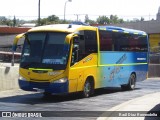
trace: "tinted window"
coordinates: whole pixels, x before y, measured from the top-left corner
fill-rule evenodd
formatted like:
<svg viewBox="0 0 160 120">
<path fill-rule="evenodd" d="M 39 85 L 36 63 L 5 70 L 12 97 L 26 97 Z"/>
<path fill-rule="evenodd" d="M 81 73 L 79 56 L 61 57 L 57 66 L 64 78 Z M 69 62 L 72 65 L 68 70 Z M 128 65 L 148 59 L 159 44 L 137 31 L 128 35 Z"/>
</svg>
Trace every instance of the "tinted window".
<svg viewBox="0 0 160 120">
<path fill-rule="evenodd" d="M 85 46 L 85 52 L 86 54 L 95 53 L 97 52 L 97 39 L 96 32 L 94 31 L 84 31 Z"/>
<path fill-rule="evenodd" d="M 130 34 L 120 33 L 114 33 L 115 51 L 129 51 L 142 52 L 146 52 L 148 48 L 147 41 L 147 36 L 141 35 Z"/>
<path fill-rule="evenodd" d="M 141 35 L 137 35 L 133 34 L 123 33 L 107 31 L 101 31 L 103 30 L 99 31 L 100 35 L 100 51 L 135 51 L 142 52 L 140 51 L 144 52 L 147 51 L 148 47 L 147 42 L 147 36 Z"/>
<path fill-rule="evenodd" d="M 112 51 L 112 43 L 113 45 L 112 33 L 110 32 L 104 31 L 100 30 L 102 31 L 99 31 L 100 37 L 100 51 Z"/>
<path fill-rule="evenodd" d="M 78 46 L 78 61 L 82 60 L 84 58 L 90 54 L 93 53 L 97 53 L 97 36 L 95 31 L 91 31 L 87 30 L 85 31 L 79 31 L 80 34 L 79 37 L 78 43 L 74 44 L 74 46 Z"/>
<path fill-rule="evenodd" d="M 24 68 L 32 68 L 30 67 L 37 68 L 51 68 L 57 70 L 61 70 L 66 68 L 64 67 L 66 67 L 70 48 L 68 44 L 65 44 L 65 38 L 67 34 L 68 33 L 54 32 L 32 32 L 34 33 L 30 33 L 26 34 L 26 38 L 24 44 L 21 60 L 21 67 Z"/>
</svg>

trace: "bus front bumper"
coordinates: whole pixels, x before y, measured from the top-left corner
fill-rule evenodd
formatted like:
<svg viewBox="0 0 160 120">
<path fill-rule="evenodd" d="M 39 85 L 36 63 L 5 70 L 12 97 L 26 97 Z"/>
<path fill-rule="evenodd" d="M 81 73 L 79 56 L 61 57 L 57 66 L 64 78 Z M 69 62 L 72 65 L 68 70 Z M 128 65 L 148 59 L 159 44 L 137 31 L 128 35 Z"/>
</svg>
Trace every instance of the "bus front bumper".
<svg viewBox="0 0 160 120">
<path fill-rule="evenodd" d="M 68 79 L 66 82 L 62 83 L 58 83 L 44 82 L 34 82 L 21 80 L 17 80 L 19 81 L 19 85 L 22 90 L 29 91 L 35 91 L 46 92 L 54 94 L 64 94 L 68 93 L 68 84 L 69 86 Z"/>
</svg>

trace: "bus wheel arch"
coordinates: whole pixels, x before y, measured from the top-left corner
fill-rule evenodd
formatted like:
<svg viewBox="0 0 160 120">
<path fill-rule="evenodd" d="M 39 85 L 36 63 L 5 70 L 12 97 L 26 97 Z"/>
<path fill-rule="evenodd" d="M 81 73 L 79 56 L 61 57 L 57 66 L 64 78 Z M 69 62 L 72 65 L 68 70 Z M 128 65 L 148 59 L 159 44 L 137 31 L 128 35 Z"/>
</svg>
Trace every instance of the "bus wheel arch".
<svg viewBox="0 0 160 120">
<path fill-rule="evenodd" d="M 128 82 L 129 83 L 125 85 L 121 85 L 122 90 L 134 90 L 136 85 L 136 73 L 134 72 L 133 71 L 130 75 Z"/>
<path fill-rule="evenodd" d="M 94 77 L 92 76 L 88 76 L 86 79 L 86 80 L 83 86 L 83 95 L 82 93 L 83 97 L 87 97 L 85 98 L 92 96 L 94 94 L 94 90 L 95 86 Z"/>
</svg>

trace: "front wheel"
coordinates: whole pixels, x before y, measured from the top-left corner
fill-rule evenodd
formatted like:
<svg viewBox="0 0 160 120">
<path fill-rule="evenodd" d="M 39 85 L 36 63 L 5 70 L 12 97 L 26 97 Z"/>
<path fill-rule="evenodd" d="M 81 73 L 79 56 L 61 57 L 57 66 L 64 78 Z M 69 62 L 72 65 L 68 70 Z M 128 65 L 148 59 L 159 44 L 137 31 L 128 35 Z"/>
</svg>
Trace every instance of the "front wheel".
<svg viewBox="0 0 160 120">
<path fill-rule="evenodd" d="M 85 98 L 89 97 L 94 94 L 94 86 L 92 81 L 87 80 L 84 85 L 83 92 L 83 97 L 87 97 Z"/>
<path fill-rule="evenodd" d="M 129 80 L 129 81 L 127 85 L 123 85 L 121 86 L 122 90 L 134 90 L 135 89 L 136 81 L 136 75 L 135 74 L 131 74 Z"/>
</svg>

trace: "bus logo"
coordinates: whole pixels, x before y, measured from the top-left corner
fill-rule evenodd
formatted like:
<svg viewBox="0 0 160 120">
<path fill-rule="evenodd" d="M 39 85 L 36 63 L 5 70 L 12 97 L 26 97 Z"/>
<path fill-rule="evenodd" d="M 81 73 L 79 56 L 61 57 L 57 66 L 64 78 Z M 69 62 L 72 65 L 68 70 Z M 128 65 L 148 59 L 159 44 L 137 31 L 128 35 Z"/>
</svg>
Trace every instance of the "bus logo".
<svg viewBox="0 0 160 120">
<path fill-rule="evenodd" d="M 82 62 L 85 63 L 92 60 L 93 57 L 92 56 L 87 58 Z"/>
</svg>

